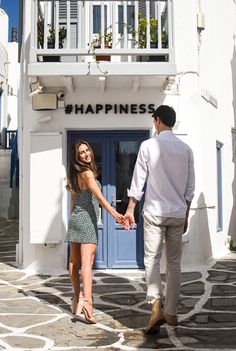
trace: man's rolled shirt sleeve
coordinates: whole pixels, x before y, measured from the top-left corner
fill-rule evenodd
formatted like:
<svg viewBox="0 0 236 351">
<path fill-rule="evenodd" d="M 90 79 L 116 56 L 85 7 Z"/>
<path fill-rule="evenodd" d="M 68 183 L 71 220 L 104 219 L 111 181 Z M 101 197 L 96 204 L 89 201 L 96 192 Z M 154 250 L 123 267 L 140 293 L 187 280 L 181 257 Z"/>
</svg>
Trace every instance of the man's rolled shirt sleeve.
<svg viewBox="0 0 236 351">
<path fill-rule="evenodd" d="M 127 190 L 127 193 L 128 197 L 133 197 L 138 201 L 140 201 L 144 193 L 143 189 L 146 181 L 148 172 L 147 161 L 148 160 L 147 149 L 145 148 L 145 144 L 142 143 L 140 147 L 135 166 L 134 170 L 130 189 Z"/>
<path fill-rule="evenodd" d="M 188 179 L 184 196 L 185 196 L 186 201 L 191 202 L 194 196 L 195 184 L 195 177 L 194 164 L 194 160 L 193 153 L 191 149 L 189 149 L 189 155 L 188 172 Z"/>
</svg>

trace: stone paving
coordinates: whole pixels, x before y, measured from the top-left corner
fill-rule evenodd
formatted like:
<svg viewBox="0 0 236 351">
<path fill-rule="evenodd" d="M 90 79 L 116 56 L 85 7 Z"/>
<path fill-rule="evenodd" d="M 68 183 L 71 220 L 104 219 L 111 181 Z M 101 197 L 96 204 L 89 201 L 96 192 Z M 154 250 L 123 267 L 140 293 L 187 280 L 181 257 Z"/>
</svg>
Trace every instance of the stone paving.
<svg viewBox="0 0 236 351">
<path fill-rule="evenodd" d="M 179 317 L 180 323 L 178 327 L 171 327 L 164 323 L 159 333 L 148 336 L 143 333 L 150 316 L 150 307 L 145 302 L 145 294 L 146 288 L 143 271 L 95 271 L 93 280 L 94 288 L 94 314 L 98 322 L 95 326 L 87 324 L 83 318 L 76 318 L 71 314 L 69 305 L 72 297 L 71 285 L 67 273 L 59 276 L 35 275 L 29 275 L 15 266 L 15 244 L 18 238 L 17 221 L 6 222 L 0 219 L 0 350 L 21 351 L 33 350 L 37 351 L 46 350 L 61 351 L 96 350 L 151 350 L 155 349 L 172 350 L 220 350 L 225 351 L 236 350 L 236 255 L 231 255 L 227 258 L 214 262 L 211 266 L 190 272 L 182 272 L 181 294 L 179 310 Z M 163 286 L 165 286 L 165 274 L 162 275 Z"/>
</svg>

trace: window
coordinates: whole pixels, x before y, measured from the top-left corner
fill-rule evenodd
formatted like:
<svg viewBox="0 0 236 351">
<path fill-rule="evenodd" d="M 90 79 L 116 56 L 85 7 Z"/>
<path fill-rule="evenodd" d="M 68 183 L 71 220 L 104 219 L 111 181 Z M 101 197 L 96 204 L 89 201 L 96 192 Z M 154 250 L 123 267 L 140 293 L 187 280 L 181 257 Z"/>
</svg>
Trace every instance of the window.
<svg viewBox="0 0 236 351">
<path fill-rule="evenodd" d="M 93 8 L 93 34 L 101 33 L 101 6 L 99 5 L 94 5 Z M 105 26 L 104 31 L 106 31 L 107 27 L 107 7 L 105 4 L 104 9 L 104 20 Z"/>
<path fill-rule="evenodd" d="M 216 151 L 217 171 L 217 231 L 221 231 L 223 228 L 223 222 L 222 203 L 222 148 L 223 144 L 217 141 L 216 144 Z"/>
<path fill-rule="evenodd" d="M 128 5 L 127 8 L 127 25 L 128 33 L 131 33 L 131 28 L 134 29 L 134 6 L 132 5 Z M 118 32 L 121 33 L 123 32 L 124 14 L 124 12 L 123 5 L 119 5 L 118 8 Z"/>
</svg>

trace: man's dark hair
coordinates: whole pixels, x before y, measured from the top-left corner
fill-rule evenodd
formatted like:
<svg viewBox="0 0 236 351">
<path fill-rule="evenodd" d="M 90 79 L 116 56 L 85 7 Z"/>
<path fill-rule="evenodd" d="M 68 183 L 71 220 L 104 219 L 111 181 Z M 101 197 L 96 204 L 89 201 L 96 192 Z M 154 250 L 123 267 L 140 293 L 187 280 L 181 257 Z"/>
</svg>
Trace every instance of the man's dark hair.
<svg viewBox="0 0 236 351">
<path fill-rule="evenodd" d="M 171 107 L 167 105 L 160 105 L 154 112 L 152 116 L 156 121 L 158 116 L 162 122 L 168 127 L 172 128 L 175 124 L 176 120 L 176 114 L 175 110 Z"/>
</svg>

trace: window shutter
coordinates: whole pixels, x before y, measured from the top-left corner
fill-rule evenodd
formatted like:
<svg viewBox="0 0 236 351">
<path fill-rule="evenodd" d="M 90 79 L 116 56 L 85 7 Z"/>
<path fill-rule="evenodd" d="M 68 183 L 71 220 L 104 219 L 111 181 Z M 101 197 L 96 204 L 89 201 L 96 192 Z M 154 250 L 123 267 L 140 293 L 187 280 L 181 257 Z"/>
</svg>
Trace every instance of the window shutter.
<svg viewBox="0 0 236 351">
<path fill-rule="evenodd" d="M 142 17 L 146 17 L 146 4 L 145 0 L 140 0 L 139 3 L 139 12 L 143 13 L 142 14 Z"/>
<path fill-rule="evenodd" d="M 59 3 L 59 20 L 66 20 L 67 13 L 67 9 L 66 0 L 60 0 Z M 70 3 L 70 18 L 73 19 L 77 18 L 77 0 L 71 0 Z"/>
</svg>

